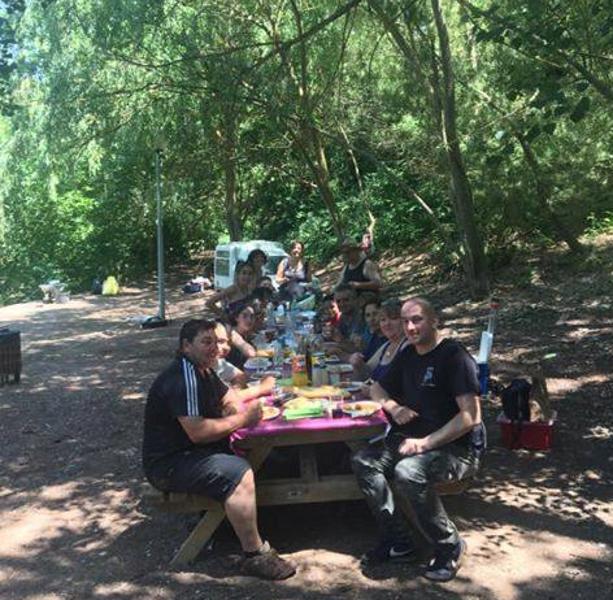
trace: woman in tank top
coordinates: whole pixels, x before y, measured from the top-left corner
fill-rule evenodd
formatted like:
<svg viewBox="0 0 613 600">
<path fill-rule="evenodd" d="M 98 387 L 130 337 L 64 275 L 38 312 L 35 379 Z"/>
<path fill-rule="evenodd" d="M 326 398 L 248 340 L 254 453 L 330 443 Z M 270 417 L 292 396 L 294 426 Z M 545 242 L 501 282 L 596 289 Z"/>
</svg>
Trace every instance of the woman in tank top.
<svg viewBox="0 0 613 600">
<path fill-rule="evenodd" d="M 280 262 L 277 271 L 276 280 L 280 285 L 280 293 L 292 299 L 302 296 L 305 290 L 305 284 L 311 281 L 311 276 L 308 262 L 305 261 L 303 256 L 304 250 L 304 246 L 302 242 L 298 241 L 293 241 L 291 245 L 289 256 Z"/>
</svg>

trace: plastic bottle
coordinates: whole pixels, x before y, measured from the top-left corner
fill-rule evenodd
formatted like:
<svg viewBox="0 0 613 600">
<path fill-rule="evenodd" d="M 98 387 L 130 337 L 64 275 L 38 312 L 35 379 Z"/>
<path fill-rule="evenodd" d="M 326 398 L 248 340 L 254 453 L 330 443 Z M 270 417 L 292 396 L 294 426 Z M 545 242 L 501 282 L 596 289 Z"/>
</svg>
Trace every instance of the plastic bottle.
<svg viewBox="0 0 613 600">
<path fill-rule="evenodd" d="M 282 367 L 283 363 L 283 345 L 281 339 L 276 339 L 273 344 L 273 364 L 275 368 Z"/>
<path fill-rule="evenodd" d="M 312 374 L 312 365 L 311 348 L 309 336 L 305 336 L 305 361 L 307 377 L 307 384 L 312 384 L 313 379 Z"/>
<path fill-rule="evenodd" d="M 274 329 L 275 325 L 275 314 L 273 305 L 269 302 L 267 305 L 266 310 L 266 327 L 269 329 Z"/>
</svg>

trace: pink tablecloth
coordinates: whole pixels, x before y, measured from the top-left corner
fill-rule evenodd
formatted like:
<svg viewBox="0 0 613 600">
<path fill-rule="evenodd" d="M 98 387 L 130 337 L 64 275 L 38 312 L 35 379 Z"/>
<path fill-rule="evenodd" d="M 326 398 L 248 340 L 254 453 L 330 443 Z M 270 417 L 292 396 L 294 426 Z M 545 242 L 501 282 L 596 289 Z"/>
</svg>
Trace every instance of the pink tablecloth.
<svg viewBox="0 0 613 600">
<path fill-rule="evenodd" d="M 387 425 L 388 422 L 382 410 L 369 417 L 357 417 L 343 416 L 336 418 L 310 418 L 287 421 L 281 416 L 269 421 L 262 421 L 252 428 L 244 428 L 232 433 L 231 442 L 244 439 L 273 435 L 295 431 L 332 431 L 363 428 L 375 425 Z"/>
</svg>

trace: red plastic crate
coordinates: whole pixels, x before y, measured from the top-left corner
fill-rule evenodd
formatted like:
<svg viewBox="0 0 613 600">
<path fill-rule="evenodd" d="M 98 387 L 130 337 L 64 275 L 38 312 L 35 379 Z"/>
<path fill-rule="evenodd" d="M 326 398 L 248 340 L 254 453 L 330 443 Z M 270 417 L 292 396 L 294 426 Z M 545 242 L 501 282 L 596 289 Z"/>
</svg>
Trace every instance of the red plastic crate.
<svg viewBox="0 0 613 600">
<path fill-rule="evenodd" d="M 502 414 L 497 419 L 501 429 L 502 439 L 502 444 L 507 448 L 512 449 L 547 450 L 551 449 L 555 420 L 555 413 L 549 422 L 523 422 L 519 428 Z"/>
</svg>

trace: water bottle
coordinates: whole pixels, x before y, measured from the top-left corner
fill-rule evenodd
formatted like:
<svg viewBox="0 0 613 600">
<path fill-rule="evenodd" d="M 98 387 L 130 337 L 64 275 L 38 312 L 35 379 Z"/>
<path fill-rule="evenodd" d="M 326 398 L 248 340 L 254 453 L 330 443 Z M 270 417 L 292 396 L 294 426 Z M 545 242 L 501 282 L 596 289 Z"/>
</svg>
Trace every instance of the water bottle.
<svg viewBox="0 0 613 600">
<path fill-rule="evenodd" d="M 280 339 L 276 339 L 273 344 L 273 364 L 275 368 L 280 368 L 283 364 L 283 345 Z"/>
<path fill-rule="evenodd" d="M 266 309 L 266 327 L 269 329 L 274 329 L 275 327 L 275 318 L 274 309 L 272 303 L 268 302 Z"/>
</svg>

